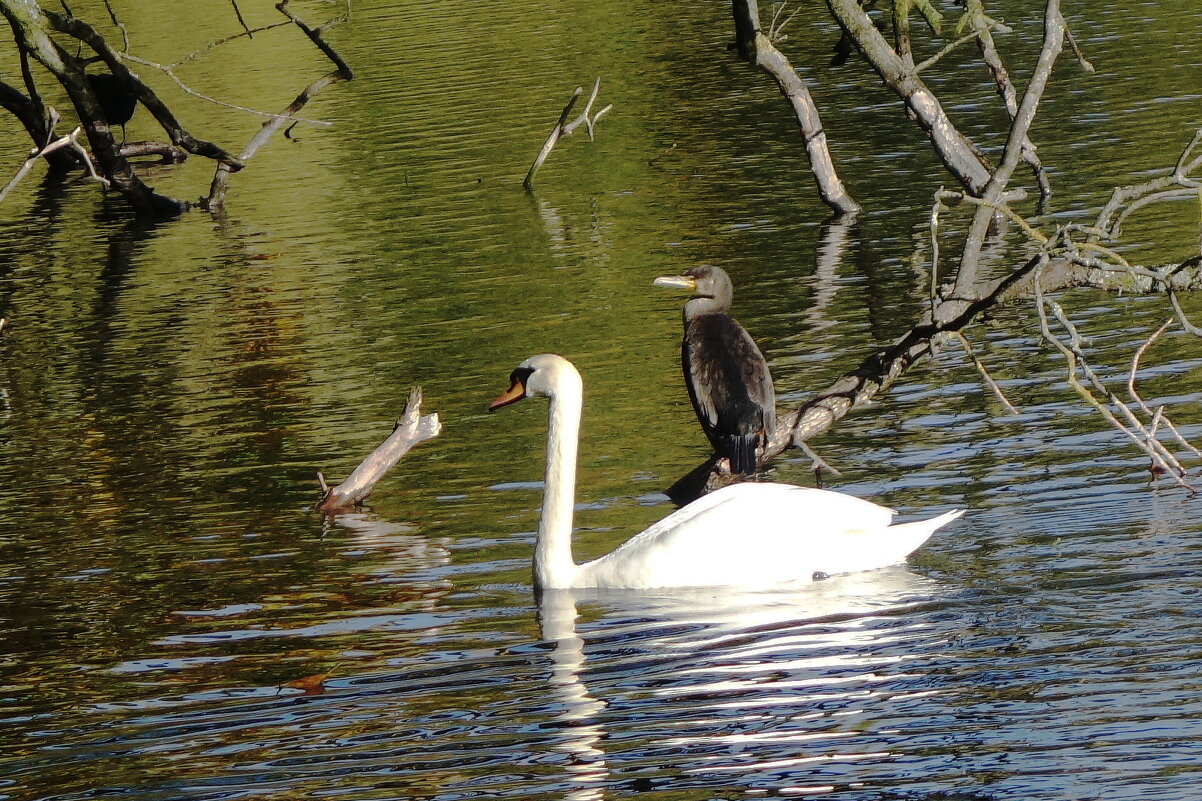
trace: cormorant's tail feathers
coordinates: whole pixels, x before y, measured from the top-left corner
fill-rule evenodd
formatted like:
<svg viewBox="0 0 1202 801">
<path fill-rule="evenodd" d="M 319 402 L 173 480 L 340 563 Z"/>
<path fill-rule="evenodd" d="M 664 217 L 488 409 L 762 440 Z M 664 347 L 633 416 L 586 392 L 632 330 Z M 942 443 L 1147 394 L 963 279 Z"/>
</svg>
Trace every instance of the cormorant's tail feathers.
<svg viewBox="0 0 1202 801">
<path fill-rule="evenodd" d="M 759 438 L 755 433 L 746 435 L 731 435 L 727 437 L 725 442 L 726 448 L 726 455 L 730 461 L 732 473 L 738 475 L 749 475 L 755 473 L 757 468 L 756 450 Z"/>
</svg>

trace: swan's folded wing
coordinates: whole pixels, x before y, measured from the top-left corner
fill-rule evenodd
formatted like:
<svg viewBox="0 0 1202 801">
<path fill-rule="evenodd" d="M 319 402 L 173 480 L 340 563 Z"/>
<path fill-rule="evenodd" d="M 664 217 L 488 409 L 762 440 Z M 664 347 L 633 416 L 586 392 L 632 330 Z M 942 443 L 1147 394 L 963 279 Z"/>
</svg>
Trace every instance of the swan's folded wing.
<svg viewBox="0 0 1202 801">
<path fill-rule="evenodd" d="M 594 564 L 598 574 L 635 577 L 649 586 L 700 586 L 716 584 L 753 584 L 805 579 L 846 549 L 872 552 L 872 537 L 888 528 L 894 512 L 870 502 L 839 493 L 787 485 L 745 483 L 721 489 L 669 515 Z"/>
</svg>

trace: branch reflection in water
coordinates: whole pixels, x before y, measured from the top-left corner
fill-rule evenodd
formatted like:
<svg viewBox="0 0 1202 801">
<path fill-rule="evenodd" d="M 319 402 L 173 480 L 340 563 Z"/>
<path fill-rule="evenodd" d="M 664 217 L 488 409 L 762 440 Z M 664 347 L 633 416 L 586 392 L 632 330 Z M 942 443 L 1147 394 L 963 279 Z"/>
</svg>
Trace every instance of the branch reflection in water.
<svg viewBox="0 0 1202 801">
<path fill-rule="evenodd" d="M 733 588 L 635 593 L 616 590 L 546 590 L 539 598 L 540 635 L 552 649 L 549 682 L 558 706 L 557 720 L 572 799 L 599 799 L 614 782 L 604 743 L 609 741 L 610 763 L 628 750 L 620 742 L 634 736 L 654 746 L 641 749 L 643 757 L 657 755 L 700 785 L 713 786 L 714 774 L 726 774 L 738 785 L 754 777 L 791 792 L 831 790 L 830 786 L 805 781 L 819 764 L 891 757 L 880 748 L 882 731 L 870 737 L 875 748 L 866 750 L 855 743 L 866 706 L 878 707 L 896 695 L 897 683 L 912 678 L 899 663 L 930 656 L 940 642 L 925 642 L 928 624 L 915 619 L 942 596 L 939 583 L 902 566 L 836 577 L 794 589 L 752 591 Z M 621 772 L 627 775 L 640 766 L 622 763 Z M 578 626 L 583 608 L 590 622 Z M 889 716 L 875 707 L 873 717 Z"/>
<path fill-rule="evenodd" d="M 417 532 L 412 526 L 379 518 L 373 513 L 361 511 L 333 514 L 324 522 L 328 526 L 338 526 L 351 533 L 350 540 L 358 551 L 371 557 L 364 569 L 379 582 L 422 585 L 428 583 L 427 591 L 434 590 L 445 591 L 451 589 L 451 583 L 444 577 L 432 578 L 431 573 L 451 564 L 450 553 L 441 543 Z M 432 603 L 438 595 L 430 594 Z"/>
</svg>

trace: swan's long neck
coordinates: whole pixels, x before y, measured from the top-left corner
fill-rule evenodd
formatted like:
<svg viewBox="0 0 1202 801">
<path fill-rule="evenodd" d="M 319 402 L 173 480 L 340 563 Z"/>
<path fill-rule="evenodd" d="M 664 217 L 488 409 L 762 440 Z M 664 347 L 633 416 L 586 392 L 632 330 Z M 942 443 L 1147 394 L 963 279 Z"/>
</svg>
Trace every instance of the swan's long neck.
<svg viewBox="0 0 1202 801">
<path fill-rule="evenodd" d="M 559 382 L 550 400 L 543 508 L 536 542 L 534 568 L 536 586 L 562 588 L 571 587 L 579 569 L 572 558 L 571 547 L 577 450 L 582 404 L 582 388 L 578 375 L 572 375 Z"/>
</svg>

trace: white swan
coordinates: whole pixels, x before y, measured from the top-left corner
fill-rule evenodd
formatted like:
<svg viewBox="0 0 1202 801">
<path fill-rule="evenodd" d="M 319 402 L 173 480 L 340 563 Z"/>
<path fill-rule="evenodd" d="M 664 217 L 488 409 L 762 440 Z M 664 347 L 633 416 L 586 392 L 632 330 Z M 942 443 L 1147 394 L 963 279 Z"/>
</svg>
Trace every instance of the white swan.
<svg viewBox="0 0 1202 801">
<path fill-rule="evenodd" d="M 544 497 L 534 556 L 534 582 L 539 589 L 735 586 L 760 587 L 795 581 L 810 581 L 816 573 L 833 574 L 872 569 L 900 563 L 937 529 L 964 513 L 960 509 L 921 521 L 890 526 L 894 511 L 864 500 L 831 491 L 774 483 L 739 483 L 717 490 L 672 513 L 604 556 L 578 566 L 571 555 L 576 457 L 582 402 L 582 381 L 573 364 L 554 354 L 541 354 L 525 360 L 511 373 L 509 390 L 488 404 L 491 411 L 532 395 L 550 398 Z"/>
</svg>

